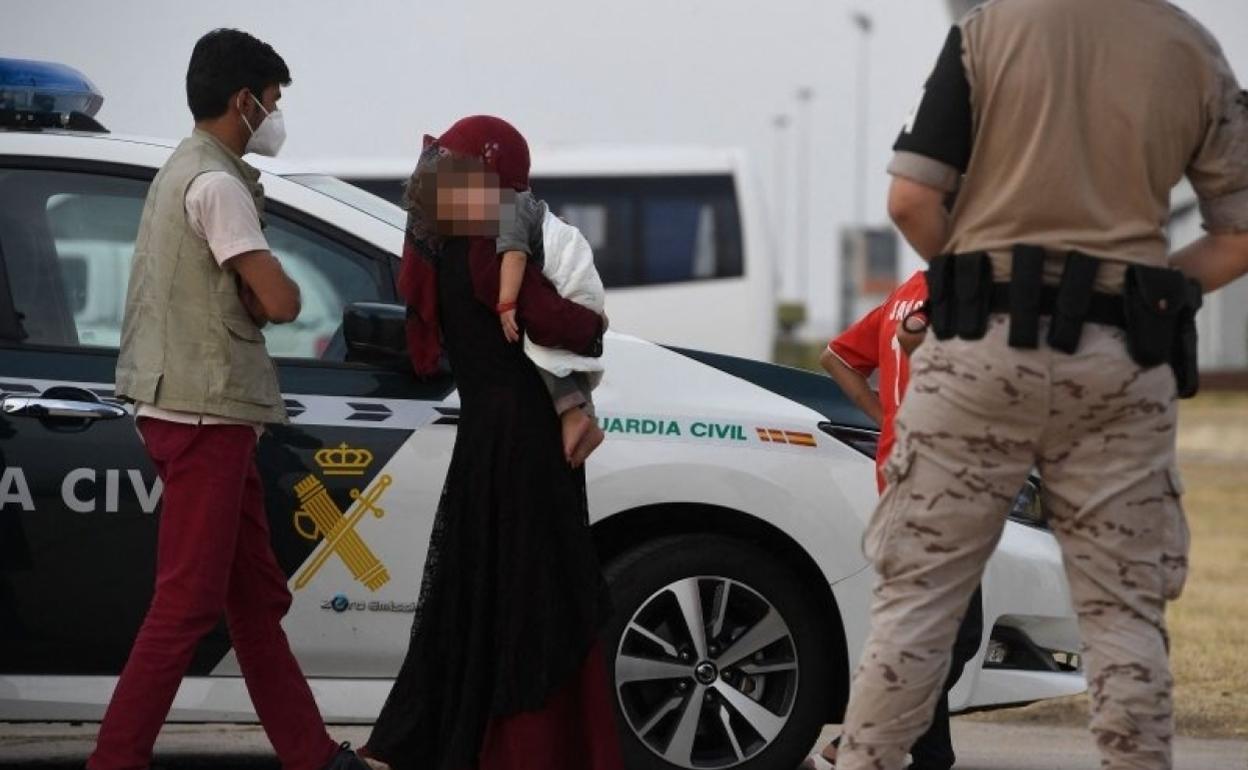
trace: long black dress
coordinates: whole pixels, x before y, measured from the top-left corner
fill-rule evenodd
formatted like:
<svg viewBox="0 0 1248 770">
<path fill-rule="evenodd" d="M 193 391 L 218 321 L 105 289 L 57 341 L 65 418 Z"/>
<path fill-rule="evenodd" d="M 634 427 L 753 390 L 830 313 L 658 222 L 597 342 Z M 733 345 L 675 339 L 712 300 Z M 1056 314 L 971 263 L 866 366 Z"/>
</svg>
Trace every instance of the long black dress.
<svg viewBox="0 0 1248 770">
<path fill-rule="evenodd" d="M 609 612 L 609 598 L 589 530 L 584 469 L 573 470 L 564 459 L 558 421 L 537 370 L 518 345 L 506 343 L 494 311 L 475 298 L 464 238 L 449 241 L 435 262 L 442 340 L 455 376 L 461 401 L 458 432 L 429 547 L 409 651 L 367 744 L 366 752 L 400 770 L 463 770 L 475 765 L 488 724 L 499 717 L 539 710 L 552 694 L 578 674 Z"/>
</svg>

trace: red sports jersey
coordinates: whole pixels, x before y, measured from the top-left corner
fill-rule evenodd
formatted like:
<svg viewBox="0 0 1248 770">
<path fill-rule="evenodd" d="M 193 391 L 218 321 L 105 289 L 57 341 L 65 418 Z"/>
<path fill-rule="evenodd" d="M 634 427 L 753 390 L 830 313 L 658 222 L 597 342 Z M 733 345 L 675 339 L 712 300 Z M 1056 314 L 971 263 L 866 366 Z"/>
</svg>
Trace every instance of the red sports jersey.
<svg viewBox="0 0 1248 770">
<path fill-rule="evenodd" d="M 894 290 L 883 303 L 829 343 L 829 349 L 845 363 L 865 376 L 869 376 L 875 369 L 880 369 L 879 388 L 883 419 L 877 451 L 877 481 L 881 492 L 885 485 L 881 469 L 894 443 L 893 421 L 908 383 L 909 373 L 908 358 L 896 338 L 897 328 L 906 315 L 920 307 L 928 295 L 924 273 L 920 271 Z"/>
</svg>

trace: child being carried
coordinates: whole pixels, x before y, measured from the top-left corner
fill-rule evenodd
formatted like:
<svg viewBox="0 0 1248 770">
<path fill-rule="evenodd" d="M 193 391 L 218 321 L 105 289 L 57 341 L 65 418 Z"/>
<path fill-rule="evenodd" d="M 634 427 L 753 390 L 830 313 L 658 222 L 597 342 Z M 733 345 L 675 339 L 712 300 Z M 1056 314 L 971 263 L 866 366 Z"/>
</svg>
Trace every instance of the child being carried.
<svg viewBox="0 0 1248 770">
<path fill-rule="evenodd" d="M 496 249 L 500 257 L 500 288 L 497 308 L 503 333 L 509 341 L 518 342 L 522 335 L 516 321 L 516 302 L 523 280 L 526 262 L 533 259 L 562 297 L 603 315 L 606 292 L 593 261 L 592 249 L 582 233 L 552 214 L 546 204 L 526 191 L 516 193 L 514 211 L 504 210 Z M 604 434 L 597 424 L 591 392 L 601 381 L 603 370 L 600 360 L 557 349 L 540 346 L 524 335 L 523 343 L 525 352 L 535 364 L 551 395 L 554 408 L 561 421 L 565 457 L 576 468 L 603 442 Z"/>
</svg>

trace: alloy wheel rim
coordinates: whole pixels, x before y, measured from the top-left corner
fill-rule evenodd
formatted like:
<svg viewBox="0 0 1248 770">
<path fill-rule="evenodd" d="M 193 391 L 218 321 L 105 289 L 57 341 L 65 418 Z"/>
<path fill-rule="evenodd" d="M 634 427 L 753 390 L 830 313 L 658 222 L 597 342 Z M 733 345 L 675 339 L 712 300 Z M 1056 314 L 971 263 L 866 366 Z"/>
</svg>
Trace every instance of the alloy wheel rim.
<svg viewBox="0 0 1248 770">
<path fill-rule="evenodd" d="M 655 592 L 636 610 L 622 633 L 614 664 L 617 697 L 628 724 L 640 742 L 671 765 L 692 770 L 718 770 L 734 767 L 756 756 L 774 742 L 787 724 L 795 704 L 799 680 L 799 660 L 790 628 L 778 610 L 758 592 L 741 581 L 715 576 L 696 576 L 675 581 Z"/>
</svg>

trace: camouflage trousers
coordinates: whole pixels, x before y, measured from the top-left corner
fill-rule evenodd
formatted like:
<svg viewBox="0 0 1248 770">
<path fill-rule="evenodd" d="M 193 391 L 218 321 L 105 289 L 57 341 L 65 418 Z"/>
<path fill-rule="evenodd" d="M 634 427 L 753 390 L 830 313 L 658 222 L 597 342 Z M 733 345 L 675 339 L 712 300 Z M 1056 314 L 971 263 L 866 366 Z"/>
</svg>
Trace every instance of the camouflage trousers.
<svg viewBox="0 0 1248 770">
<path fill-rule="evenodd" d="M 963 612 L 1002 533 L 1008 508 L 1032 466 L 1040 469 L 1049 521 L 1059 543 L 1083 642 L 1083 661 L 1091 696 L 1091 726 L 1106 768 L 1171 768 L 1172 704 L 1164 602 L 1178 596 L 1186 576 L 1188 538 L 1174 453 L 1176 419 L 1175 386 L 1169 366 L 1142 369 L 1129 358 L 1119 329 L 1086 324 L 1077 354 L 1009 348 L 1007 318 L 993 315 L 986 338 L 976 341 L 927 339 L 912 356 L 910 386 L 896 420 L 897 441 L 884 470 L 889 483 L 864 536 L 864 549 L 879 575 L 871 614 L 871 631 L 853 681 L 838 766 L 850 770 L 899 770 L 910 746 L 928 727 L 949 665 L 950 652 Z"/>
</svg>

